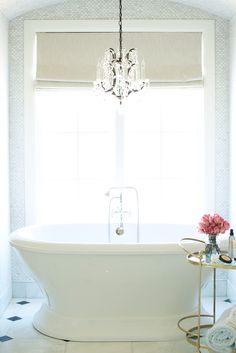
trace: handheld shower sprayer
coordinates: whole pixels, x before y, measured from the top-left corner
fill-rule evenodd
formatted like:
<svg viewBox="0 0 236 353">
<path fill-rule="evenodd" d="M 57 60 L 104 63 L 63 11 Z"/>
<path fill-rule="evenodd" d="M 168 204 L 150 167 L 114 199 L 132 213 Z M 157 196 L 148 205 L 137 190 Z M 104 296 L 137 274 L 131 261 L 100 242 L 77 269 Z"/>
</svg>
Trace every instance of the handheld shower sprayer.
<svg viewBox="0 0 236 353">
<path fill-rule="evenodd" d="M 129 211 L 123 209 L 123 197 L 124 193 L 131 191 L 135 195 L 136 207 L 136 228 L 137 242 L 140 243 L 139 230 L 139 201 L 138 192 L 136 188 L 131 186 L 114 186 L 116 187 L 111 187 L 105 192 L 105 196 L 110 198 L 109 199 L 108 224 L 108 239 L 111 244 L 111 235 L 112 237 L 111 230 L 112 230 L 117 234 L 115 235 L 122 236 L 126 231 L 126 236 L 131 231 L 126 228 L 123 221 L 125 214 L 129 214 Z M 111 221 L 111 218 L 115 215 L 119 215 L 119 217 L 117 224 L 119 225 L 114 229 L 113 226 L 115 226 L 114 222 Z M 125 199 L 125 203 L 130 202 L 129 196 Z M 126 218 L 125 221 L 126 224 Z"/>
<path fill-rule="evenodd" d="M 123 199 L 122 192 L 121 192 L 119 197 L 120 203 L 120 208 L 119 212 L 120 216 L 120 222 L 119 226 L 115 229 L 117 235 L 122 236 L 124 233 L 123 215 Z"/>
</svg>

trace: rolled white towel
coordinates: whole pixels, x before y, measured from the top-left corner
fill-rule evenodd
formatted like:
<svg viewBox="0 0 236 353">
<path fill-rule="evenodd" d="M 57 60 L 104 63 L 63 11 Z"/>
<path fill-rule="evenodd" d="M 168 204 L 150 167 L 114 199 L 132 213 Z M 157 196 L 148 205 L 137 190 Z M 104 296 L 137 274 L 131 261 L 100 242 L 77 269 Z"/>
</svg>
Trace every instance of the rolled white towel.
<svg viewBox="0 0 236 353">
<path fill-rule="evenodd" d="M 236 329 L 226 323 L 232 309 L 227 309 L 221 316 L 217 321 L 213 327 L 209 330 L 208 331 L 206 335 L 206 342 L 207 344 L 213 351 L 223 353 L 228 353 L 232 352 L 231 347 L 235 344 L 236 340 Z"/>
<path fill-rule="evenodd" d="M 228 318 L 227 318 L 225 323 L 236 330 L 236 305 L 232 307 L 229 314 Z"/>
</svg>

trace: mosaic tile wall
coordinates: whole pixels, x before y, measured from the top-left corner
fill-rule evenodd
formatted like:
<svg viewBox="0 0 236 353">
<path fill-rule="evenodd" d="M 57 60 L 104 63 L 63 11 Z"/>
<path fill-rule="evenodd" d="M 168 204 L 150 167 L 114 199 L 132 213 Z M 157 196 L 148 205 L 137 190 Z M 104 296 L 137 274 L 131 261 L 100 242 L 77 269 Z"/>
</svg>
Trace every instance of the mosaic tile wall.
<svg viewBox="0 0 236 353">
<path fill-rule="evenodd" d="M 24 226 L 24 123 L 23 110 L 24 106 L 23 87 L 23 65 L 24 55 L 23 51 L 24 41 L 23 34 L 24 20 L 68 19 L 72 20 L 85 19 L 117 19 L 117 0 L 112 0 L 71 0 L 58 5 L 43 8 L 25 14 L 10 21 L 9 46 L 10 74 L 10 176 L 11 188 L 10 192 L 11 200 L 11 230 Z M 229 24 L 227 20 L 210 14 L 194 8 L 163 0 L 123 0 L 123 18 L 129 19 L 214 19 L 216 24 L 216 144 L 216 210 L 226 217 L 228 216 L 228 206 L 229 192 L 228 188 L 229 170 L 229 145 L 228 96 L 228 61 L 229 39 Z M 15 296 L 35 296 L 40 295 L 36 285 L 24 271 L 14 253 L 12 257 L 13 265 L 13 292 Z"/>
<path fill-rule="evenodd" d="M 0 188 L 0 215 L 1 213 L 0 222 L 0 295 L 0 317 L 8 304 L 11 297 L 11 274 L 10 251 L 8 242 L 9 226 L 9 174 L 8 172 L 9 168 L 8 143 L 9 145 L 8 132 L 8 21 L 0 12 L 0 91 L 0 118 L 0 163 L 1 167 Z"/>
</svg>

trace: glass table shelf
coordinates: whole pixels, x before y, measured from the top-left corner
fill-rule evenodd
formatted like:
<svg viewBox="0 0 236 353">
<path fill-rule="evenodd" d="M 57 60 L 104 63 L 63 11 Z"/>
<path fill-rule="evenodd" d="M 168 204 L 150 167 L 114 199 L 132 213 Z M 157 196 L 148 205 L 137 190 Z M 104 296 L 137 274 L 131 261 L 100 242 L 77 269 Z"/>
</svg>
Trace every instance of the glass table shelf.
<svg viewBox="0 0 236 353">
<path fill-rule="evenodd" d="M 210 349 L 207 344 L 205 338 L 208 330 L 215 324 L 216 320 L 216 273 L 217 269 L 236 270 L 236 261 L 234 260 L 230 263 L 223 262 L 218 258 L 214 258 L 214 261 L 210 262 L 206 262 L 206 259 L 204 250 L 196 252 L 191 252 L 187 251 L 185 245 L 184 247 L 182 242 L 180 245 L 187 254 L 186 258 L 188 262 L 193 265 L 198 266 L 199 270 L 198 281 L 198 305 L 196 314 L 184 317 L 179 320 L 178 325 L 179 329 L 185 333 L 186 339 L 190 344 L 196 347 L 196 353 L 201 353 L 201 349 Z M 212 315 L 208 314 L 206 315 L 201 313 L 201 299 L 202 277 L 202 272 L 204 268 L 208 268 L 212 269 L 213 275 L 213 283 L 212 306 Z M 229 348 L 229 352 L 236 353 L 236 345 Z M 195 239 L 189 238 L 185 238 L 181 241 L 194 241 Z M 196 243 L 197 242 L 205 245 L 205 242 L 196 239 Z"/>
<path fill-rule="evenodd" d="M 200 256 L 199 253 L 196 253 L 188 254 L 187 257 L 188 262 L 194 265 L 199 265 L 201 264 L 203 266 L 212 268 L 231 269 L 236 269 L 236 261 L 234 260 L 230 263 L 225 263 L 220 260 L 219 259 L 214 261 L 215 262 L 207 263 L 205 260 L 205 258 L 204 251 Z"/>
</svg>

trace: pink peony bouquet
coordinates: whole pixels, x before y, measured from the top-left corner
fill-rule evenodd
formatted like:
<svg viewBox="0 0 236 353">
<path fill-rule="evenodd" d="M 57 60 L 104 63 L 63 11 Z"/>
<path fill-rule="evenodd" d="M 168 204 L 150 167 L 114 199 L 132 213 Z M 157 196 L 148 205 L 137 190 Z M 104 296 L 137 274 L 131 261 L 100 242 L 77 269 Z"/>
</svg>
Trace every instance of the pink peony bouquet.
<svg viewBox="0 0 236 353">
<path fill-rule="evenodd" d="M 205 233 L 211 235 L 215 235 L 215 236 L 220 233 L 223 233 L 230 228 L 230 225 L 228 221 L 224 220 L 221 216 L 216 213 L 213 215 L 207 214 L 203 215 L 202 219 L 201 220 L 198 225 L 198 230 L 203 233 Z"/>
</svg>

